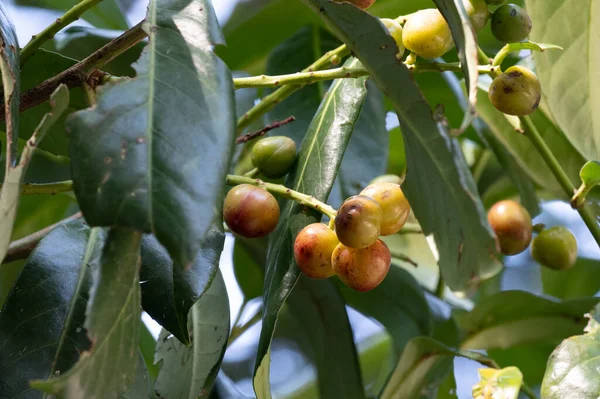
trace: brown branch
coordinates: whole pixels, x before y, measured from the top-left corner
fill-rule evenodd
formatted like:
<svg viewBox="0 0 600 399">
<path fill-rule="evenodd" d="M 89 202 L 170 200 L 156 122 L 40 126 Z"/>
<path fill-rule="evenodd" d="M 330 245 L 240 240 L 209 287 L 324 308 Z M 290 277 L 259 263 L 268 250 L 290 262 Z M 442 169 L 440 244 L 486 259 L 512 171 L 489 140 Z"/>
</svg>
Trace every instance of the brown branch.
<svg viewBox="0 0 600 399">
<path fill-rule="evenodd" d="M 294 121 L 295 121 L 295 116 L 291 116 L 281 121 L 276 121 L 271 124 L 266 126 L 258 131 L 246 134 L 237 138 L 236 140 L 236 144 L 242 144 L 247 142 L 258 137 L 264 136 L 268 131 L 278 128 Z"/>
<path fill-rule="evenodd" d="M 142 21 L 140 23 L 128 30 L 99 49 L 86 58 L 59 74 L 43 82 L 39 85 L 21 94 L 20 109 L 21 112 L 45 102 L 60 84 L 64 84 L 71 88 L 78 86 L 83 82 L 93 83 L 98 81 L 100 75 L 105 75 L 105 73 L 98 70 L 121 54 L 141 41 L 147 36 L 145 31 L 142 28 Z M 0 120 L 4 120 L 5 116 L 4 109 L 0 113 Z"/>
<path fill-rule="evenodd" d="M 82 217 L 82 213 L 80 212 L 45 228 L 13 242 L 9 246 L 7 253 L 2 263 L 9 263 L 14 261 L 28 258 L 32 251 L 43 238 L 51 231 L 58 226 L 80 218 Z"/>
</svg>

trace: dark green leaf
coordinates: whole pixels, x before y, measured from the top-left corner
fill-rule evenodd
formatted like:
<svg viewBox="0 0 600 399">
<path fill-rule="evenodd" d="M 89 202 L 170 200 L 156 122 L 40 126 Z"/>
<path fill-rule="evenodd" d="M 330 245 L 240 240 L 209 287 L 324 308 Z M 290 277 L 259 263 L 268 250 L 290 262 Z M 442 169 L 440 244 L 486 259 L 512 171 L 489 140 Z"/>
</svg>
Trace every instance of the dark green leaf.
<svg viewBox="0 0 600 399">
<path fill-rule="evenodd" d="M 372 317 L 384 326 L 393 339 L 395 352 L 394 359 L 395 363 L 409 340 L 417 336 L 423 336 L 430 335 L 433 331 L 433 319 L 422 289 L 414 278 L 406 271 L 396 266 L 392 266 L 384 281 L 375 289 L 366 293 L 359 293 L 340 283 L 338 285 L 346 303 L 367 316 Z"/>
<path fill-rule="evenodd" d="M 175 261 L 185 268 L 190 267 L 215 217 L 219 217 L 225 175 L 229 166 L 235 127 L 235 110 L 231 75 L 228 69 L 212 52 L 213 45 L 221 43 L 222 39 L 211 3 L 207 0 L 153 0 L 149 7 L 146 29 L 151 39 L 136 66 L 138 77 L 109 87 L 102 91 L 95 108 L 73 114 L 68 123 L 72 135 L 71 146 L 75 192 L 87 221 L 93 226 L 122 226 L 153 233 Z"/>
<path fill-rule="evenodd" d="M 365 77 L 356 80 L 344 79 L 335 81 L 328 91 L 302 143 L 295 168 L 286 180 L 286 186 L 293 189 L 313 196 L 322 201 L 328 198 L 345 149 L 366 96 Z M 292 248 L 295 237 L 302 228 L 321 219 L 321 215 L 315 211 L 309 210 L 293 202 L 287 202 L 281 213 L 280 223 L 270 239 L 265 278 L 263 324 L 258 348 L 254 382 L 255 391 L 260 399 L 271 397 L 269 378 L 270 364 L 270 345 L 273 335 L 278 313 L 297 280 L 300 272 L 293 260 Z M 353 65 L 357 60 L 350 60 L 345 65 Z"/>
<path fill-rule="evenodd" d="M 92 343 L 90 349 L 82 353 L 80 359 L 69 371 L 47 381 L 39 380 L 31 382 L 32 387 L 53 395 L 88 398 L 114 398 L 125 392 L 134 381 L 138 359 L 138 347 L 141 312 L 138 270 L 141 234 L 128 229 L 112 228 L 107 236 L 100 260 L 100 264 L 94 279 L 86 312 L 85 328 Z"/>
<path fill-rule="evenodd" d="M 189 317 L 189 328 L 192 335 L 192 347 L 186 346 L 168 332 L 163 329 L 159 337 L 155 358 L 156 363 L 160 363 L 161 367 L 155 388 L 158 395 L 165 398 L 187 398 L 191 399 L 208 398 L 220 367 L 227 344 L 230 324 L 228 296 L 223 278 L 219 272 L 210 286 L 192 308 Z"/>
<path fill-rule="evenodd" d="M 191 307 L 202 295 L 210 285 L 217 271 L 220 257 L 224 243 L 224 238 L 222 222 L 218 221 L 209 231 L 191 267 L 187 270 L 172 261 L 167 252 L 159 243 L 154 236 L 148 235 L 143 238 L 142 243 L 140 279 L 142 283 L 142 305 L 145 311 L 162 326 L 185 344 L 190 344 L 188 329 L 188 314 Z"/>
<path fill-rule="evenodd" d="M 81 352 L 88 349 L 90 344 L 83 327 L 88 294 L 92 279 L 92 269 L 97 268 L 103 238 L 99 230 L 91 230 L 79 220 L 58 227 L 42 240 L 28 260 L 0 314 L 0 380 L 0 393 L 3 398 L 14 398 L 18 397 L 41 398 L 43 393 L 31 390 L 28 383 L 31 379 L 45 379 L 67 371 L 76 363 Z"/>
<path fill-rule="evenodd" d="M 505 291 L 489 297 L 485 298 L 469 313 L 456 315 L 460 327 L 467 333 L 461 347 L 473 349 L 502 349 L 533 342 L 557 343 L 568 336 L 578 333 L 585 325 L 583 315 L 600 300 L 600 298 L 586 298 L 563 301 L 543 298 L 524 291 Z"/>
<path fill-rule="evenodd" d="M 330 281 L 320 280 L 310 280 L 303 275 L 288 298 L 288 302 L 291 313 L 295 315 L 307 335 L 313 350 L 317 372 L 320 397 L 325 398 L 333 398 L 364 399 L 365 395 L 355 346 L 350 325 L 344 303 L 339 293 Z"/>
<path fill-rule="evenodd" d="M 581 297 L 590 297 L 595 295 L 600 289 L 600 281 L 597 277 L 600 270 L 600 261 L 593 259 L 578 258 L 573 268 L 563 271 L 555 271 L 545 267 L 541 267 L 542 282 L 545 293 L 561 299 L 567 299 Z"/>
<path fill-rule="evenodd" d="M 368 14 L 348 4 L 337 4 L 322 0 L 302 0 L 321 16 L 360 59 L 378 85 L 391 100 L 399 117 L 405 142 L 408 161 L 408 175 L 405 184 L 405 192 L 422 227 L 427 234 L 434 233 L 439 255 L 439 263 L 445 280 L 453 290 L 462 291 L 473 289 L 480 280 L 495 275 L 502 267 L 496 256 L 496 243 L 467 165 L 457 141 L 449 138 L 444 128 L 434 120 L 431 110 L 425 102 L 408 69 L 396 60 L 397 46 L 378 21 Z"/>
<path fill-rule="evenodd" d="M 83 14 L 82 18 L 99 28 L 114 29 L 127 29 L 128 25 L 124 15 L 119 6 L 119 0 L 104 0 Z M 67 11 L 77 4 L 79 0 L 16 0 L 17 4 L 53 9 L 63 11 Z"/>
</svg>

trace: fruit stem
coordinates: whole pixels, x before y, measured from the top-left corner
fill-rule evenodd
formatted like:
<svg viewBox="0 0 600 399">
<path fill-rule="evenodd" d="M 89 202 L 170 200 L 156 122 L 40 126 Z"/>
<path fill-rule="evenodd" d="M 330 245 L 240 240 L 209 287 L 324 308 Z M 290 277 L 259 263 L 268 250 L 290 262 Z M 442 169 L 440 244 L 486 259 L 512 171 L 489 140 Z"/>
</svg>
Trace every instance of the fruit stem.
<svg viewBox="0 0 600 399">
<path fill-rule="evenodd" d="M 255 168 L 245 173 L 244 174 L 243 176 L 251 178 L 255 178 L 259 175 L 260 171 L 258 168 Z"/>
<path fill-rule="evenodd" d="M 572 198 L 570 202 L 573 209 L 578 209 L 585 205 L 586 197 L 596 185 L 588 185 L 584 182 L 576 191 Z"/>
<path fill-rule="evenodd" d="M 525 134 L 531 141 L 546 163 L 563 189 L 569 200 L 575 192 L 575 187 L 554 155 L 544 141 L 529 116 L 519 117 Z M 577 210 L 597 243 L 600 247 L 600 225 L 596 222 L 595 218 L 586 205 Z"/>
<path fill-rule="evenodd" d="M 329 205 L 320 201 L 313 197 L 297 191 L 290 189 L 283 185 L 270 183 L 265 182 L 259 179 L 236 175 L 227 175 L 226 180 L 227 184 L 231 185 L 248 184 L 258 186 L 272 193 L 297 202 L 300 204 L 316 210 L 327 216 L 331 219 L 335 219 L 337 211 Z"/>
<path fill-rule="evenodd" d="M 413 65 L 415 64 L 417 59 L 417 55 L 413 52 L 411 52 L 407 57 L 404 63 L 406 64 L 404 65 Z"/>
<path fill-rule="evenodd" d="M 497 53 L 492 62 L 493 67 L 494 66 L 501 66 L 501 65 L 504 60 L 508 55 L 510 52 L 510 48 L 509 44 L 506 44 L 506 45 L 502 47 L 500 51 Z"/>
<path fill-rule="evenodd" d="M 52 39 L 56 33 L 73 22 L 80 18 L 81 15 L 88 10 L 104 0 L 83 0 L 68 10 L 65 14 L 58 18 L 41 32 L 39 34 L 32 36 L 32 38 L 20 52 L 20 64 L 21 68 L 33 54 L 38 49 L 47 41 Z"/>
<path fill-rule="evenodd" d="M 227 345 L 228 347 L 232 345 L 240 336 L 253 326 L 257 324 L 262 318 L 262 306 L 255 310 L 255 313 L 252 318 L 242 325 L 238 325 L 241 320 L 241 316 L 242 316 L 245 309 L 245 306 L 248 302 L 245 301 L 240 310 L 231 330 Z"/>
<path fill-rule="evenodd" d="M 238 135 L 255 120 L 273 108 L 279 103 L 295 92 L 303 87 L 303 85 L 286 85 L 266 96 L 256 105 L 239 118 L 237 124 L 237 131 Z M 312 64 L 300 72 L 311 72 L 321 70 L 329 66 L 332 58 L 336 56 L 342 58 L 350 54 L 350 51 L 346 45 L 342 45 L 337 48 L 326 53 Z"/>
<path fill-rule="evenodd" d="M 73 190 L 73 180 L 63 181 L 54 183 L 42 184 L 25 183 L 21 185 L 21 194 L 26 195 L 55 195 L 60 193 L 69 192 Z M 0 184 L 0 189 L 2 188 L 2 184 Z"/>
</svg>

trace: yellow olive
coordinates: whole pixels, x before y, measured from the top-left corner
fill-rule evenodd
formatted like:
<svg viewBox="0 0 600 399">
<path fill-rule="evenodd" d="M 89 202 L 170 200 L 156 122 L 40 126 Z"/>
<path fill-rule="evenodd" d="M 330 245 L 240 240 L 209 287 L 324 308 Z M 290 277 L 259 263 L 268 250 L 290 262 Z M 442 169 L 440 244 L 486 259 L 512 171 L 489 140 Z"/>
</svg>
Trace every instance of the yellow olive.
<svg viewBox="0 0 600 399">
<path fill-rule="evenodd" d="M 381 232 L 381 223 L 383 215 L 383 211 L 381 205 L 373 199 L 365 196 L 354 196 L 347 199 L 338 210 L 335 220 L 335 228 L 337 236 L 340 242 L 349 247 L 354 248 L 364 248 L 369 246 L 376 242 Z"/>
<path fill-rule="evenodd" d="M 492 228 L 497 236 L 501 251 L 504 255 L 515 255 L 524 251 L 530 244 L 532 237 L 532 222 L 531 217 L 527 210 L 517 202 L 510 200 L 505 200 L 497 203 L 488 211 L 488 220 Z"/>
<path fill-rule="evenodd" d="M 401 58 L 405 51 L 405 47 L 403 43 L 402 37 L 403 33 L 403 29 L 399 22 L 393 19 L 384 18 L 380 20 L 385 26 L 388 30 L 389 33 L 395 41 L 399 49 L 396 57 Z"/>
<path fill-rule="evenodd" d="M 398 184 L 381 182 L 372 184 L 363 190 L 360 194 L 372 198 L 381 205 L 383 213 L 381 225 L 381 235 L 385 236 L 397 233 L 405 224 L 410 212 L 410 205 Z"/>
<path fill-rule="evenodd" d="M 487 24 L 490 14 L 485 0 L 463 0 L 463 5 L 464 5 L 472 25 L 475 31 L 478 32 L 484 29 Z"/>
<path fill-rule="evenodd" d="M 357 291 L 362 292 L 367 292 L 377 287 L 385 278 L 390 269 L 391 261 L 391 255 L 388 247 L 383 241 L 379 240 L 367 248 L 357 249 L 349 248 L 341 244 L 336 247 L 332 256 L 332 261 L 334 272 L 344 284 Z"/>
<path fill-rule="evenodd" d="M 332 254 L 335 248 L 339 243 L 337 236 L 327 225 L 320 223 L 314 223 L 307 226 L 297 235 L 294 245 L 294 257 L 298 266 L 304 274 L 311 278 L 318 279 L 323 279 L 328 278 L 334 275 L 332 264 Z"/>
<path fill-rule="evenodd" d="M 499 76 L 494 79 L 489 89 L 489 98 L 493 105 L 500 111 L 509 115 L 524 116 L 530 114 L 536 110 L 539 105 L 541 98 L 541 86 L 539 81 L 535 74 L 530 70 L 521 66 L 514 66 L 509 68 Z"/>
<path fill-rule="evenodd" d="M 249 238 L 256 238 L 266 236 L 274 230 L 278 222 L 280 214 L 280 209 L 276 200 L 273 195 L 261 188 L 247 184 L 243 184 L 234 187 L 229 191 L 225 198 L 224 203 L 223 214 L 224 220 L 231 231 L 241 236 Z"/>
<path fill-rule="evenodd" d="M 403 42 L 406 48 L 418 55 L 424 58 L 429 59 L 440 57 L 450 50 L 453 46 L 453 41 L 450 29 L 446 21 L 440 12 L 436 9 L 423 9 L 409 16 L 403 28 Z"/>
</svg>

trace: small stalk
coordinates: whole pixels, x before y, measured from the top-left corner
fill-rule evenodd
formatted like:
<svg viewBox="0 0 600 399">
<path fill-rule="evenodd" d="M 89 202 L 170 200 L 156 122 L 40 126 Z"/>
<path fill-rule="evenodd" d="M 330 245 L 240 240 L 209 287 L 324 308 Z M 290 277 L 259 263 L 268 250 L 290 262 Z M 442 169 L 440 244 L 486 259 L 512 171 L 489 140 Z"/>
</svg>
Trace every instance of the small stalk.
<svg viewBox="0 0 600 399">
<path fill-rule="evenodd" d="M 69 192 L 73 190 L 73 181 L 69 180 L 60 182 L 44 184 L 38 184 L 26 183 L 21 185 L 21 194 L 26 195 L 55 195 L 60 193 Z M 0 184 L 0 189 L 2 188 L 2 184 Z"/>
</svg>

